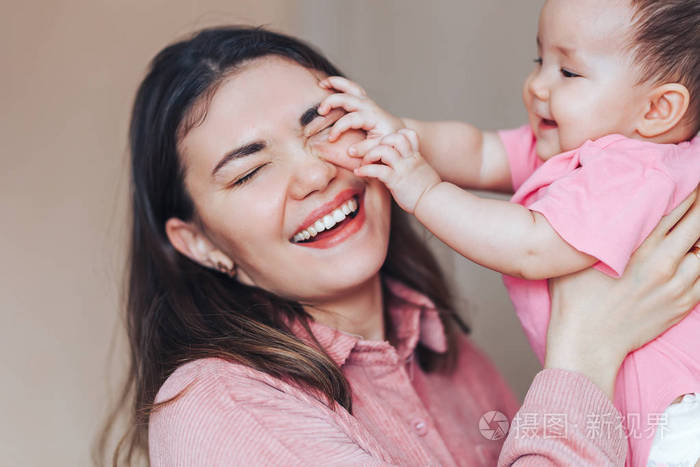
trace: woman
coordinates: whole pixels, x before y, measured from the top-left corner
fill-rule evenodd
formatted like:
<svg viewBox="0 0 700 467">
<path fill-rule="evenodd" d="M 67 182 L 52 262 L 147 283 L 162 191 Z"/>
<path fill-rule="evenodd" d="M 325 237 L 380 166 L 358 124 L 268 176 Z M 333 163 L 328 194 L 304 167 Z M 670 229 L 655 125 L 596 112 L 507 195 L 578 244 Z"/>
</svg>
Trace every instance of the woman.
<svg viewBox="0 0 700 467">
<path fill-rule="evenodd" d="M 399 214 L 385 188 L 328 162 L 365 136 L 362 132 L 350 131 L 331 144 L 325 131 L 343 114 L 337 111 L 320 118 L 315 107 L 329 93 L 316 85 L 324 76 L 340 74 L 326 59 L 296 40 L 259 29 L 221 28 L 203 31 L 158 53 L 137 94 L 131 125 L 133 218 L 127 315 L 132 354 L 131 371 L 124 398 L 134 389 L 133 430 L 122 448 L 129 454 L 148 448 L 152 465 L 356 464 L 361 465 L 494 465 L 502 445 L 477 430 L 480 416 L 493 409 L 513 417 L 517 404 L 495 369 L 464 335 L 466 330 L 450 307 L 446 286 L 433 258 Z M 663 331 L 698 299 L 699 256 L 687 253 L 697 238 L 700 209 L 692 209 L 671 235 L 665 235 L 695 200 L 690 199 L 655 231 L 619 282 L 588 273 L 560 282 L 555 288 L 546 369 L 538 375 L 520 412 L 564 412 L 580 423 L 587 414 L 616 413 L 610 401 L 615 374 L 625 354 Z M 588 441 L 579 430 L 553 447 L 551 438 L 521 439 L 512 431 L 501 459 L 505 464 L 537 451 L 563 463 L 582 462 L 576 451 L 594 463 L 624 459 L 625 444 L 619 434 Z M 597 345 L 622 333 L 614 348 Z M 650 273 L 664 265 L 668 275 Z"/>
</svg>

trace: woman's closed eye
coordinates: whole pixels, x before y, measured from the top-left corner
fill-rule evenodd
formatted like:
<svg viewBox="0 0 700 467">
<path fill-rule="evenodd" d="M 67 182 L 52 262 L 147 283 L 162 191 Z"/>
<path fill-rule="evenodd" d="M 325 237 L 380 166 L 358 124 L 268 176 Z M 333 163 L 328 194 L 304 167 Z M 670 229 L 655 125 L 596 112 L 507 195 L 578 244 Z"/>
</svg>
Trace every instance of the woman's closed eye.
<svg viewBox="0 0 700 467">
<path fill-rule="evenodd" d="M 236 187 L 241 186 L 252 180 L 260 171 L 270 163 L 268 162 L 253 169 L 235 180 L 231 185 Z"/>
<path fill-rule="evenodd" d="M 335 122 L 336 121 L 333 121 L 327 126 L 317 131 L 313 134 L 309 136 L 310 139 L 326 134 L 333 126 Z"/>
</svg>

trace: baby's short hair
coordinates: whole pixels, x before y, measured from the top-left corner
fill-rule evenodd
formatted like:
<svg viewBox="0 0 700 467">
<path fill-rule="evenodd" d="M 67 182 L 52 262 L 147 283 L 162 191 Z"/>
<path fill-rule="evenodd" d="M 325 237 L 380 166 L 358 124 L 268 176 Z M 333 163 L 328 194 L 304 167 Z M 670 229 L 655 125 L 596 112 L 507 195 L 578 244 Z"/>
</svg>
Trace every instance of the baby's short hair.
<svg viewBox="0 0 700 467">
<path fill-rule="evenodd" d="M 690 94 L 690 103 L 686 117 L 691 124 L 694 136 L 700 128 L 700 0 L 631 0 L 633 16 L 632 48 L 636 62 L 642 66 L 642 82 L 652 81 L 659 82 L 677 82 L 686 86 Z"/>
</svg>

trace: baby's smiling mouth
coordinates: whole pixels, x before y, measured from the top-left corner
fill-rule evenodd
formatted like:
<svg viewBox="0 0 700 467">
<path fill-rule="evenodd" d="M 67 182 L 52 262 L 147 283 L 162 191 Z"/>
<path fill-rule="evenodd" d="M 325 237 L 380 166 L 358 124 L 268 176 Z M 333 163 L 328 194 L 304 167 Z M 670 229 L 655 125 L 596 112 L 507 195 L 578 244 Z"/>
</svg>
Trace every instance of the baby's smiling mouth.
<svg viewBox="0 0 700 467">
<path fill-rule="evenodd" d="M 557 128 L 558 125 L 557 125 L 556 121 L 550 119 L 542 118 L 540 121 L 540 127 L 544 129 L 548 129 Z"/>
<path fill-rule="evenodd" d="M 356 216 L 359 209 L 358 201 L 355 196 L 344 202 L 330 212 L 320 217 L 305 228 L 296 233 L 291 240 L 294 243 L 313 242 L 323 232 L 327 232 L 333 230 L 339 225 L 348 219 L 352 219 Z"/>
</svg>

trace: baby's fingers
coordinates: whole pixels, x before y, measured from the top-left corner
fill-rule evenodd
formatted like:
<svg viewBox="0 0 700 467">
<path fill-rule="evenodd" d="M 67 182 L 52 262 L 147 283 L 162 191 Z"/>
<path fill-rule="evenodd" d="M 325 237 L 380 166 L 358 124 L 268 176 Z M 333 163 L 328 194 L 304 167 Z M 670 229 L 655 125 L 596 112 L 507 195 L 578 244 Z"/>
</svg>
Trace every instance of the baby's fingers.
<svg viewBox="0 0 700 467">
<path fill-rule="evenodd" d="M 383 182 L 384 184 L 388 184 L 391 176 L 393 172 L 392 168 L 385 165 L 379 164 L 368 164 L 370 165 L 365 165 L 354 170 L 355 175 L 363 177 L 376 178 Z"/>
<path fill-rule="evenodd" d="M 384 164 L 395 167 L 402 157 L 394 147 L 383 144 L 379 144 L 368 152 L 363 159 L 363 164 L 368 162 L 370 163 L 380 161 Z"/>
<path fill-rule="evenodd" d="M 419 142 L 417 133 L 413 129 L 403 128 L 397 131 L 406 137 L 410 143 L 411 147 L 414 152 L 419 152 Z"/>
<path fill-rule="evenodd" d="M 348 149 L 348 155 L 359 157 L 365 155 L 367 152 L 378 144 L 378 138 L 367 138 L 352 145 Z"/>
<path fill-rule="evenodd" d="M 393 133 L 382 138 L 380 144 L 391 146 L 397 150 L 402 157 L 409 157 L 413 154 L 412 145 L 408 138 L 404 134 L 400 133 Z"/>
<path fill-rule="evenodd" d="M 364 89 L 356 83 L 346 78 L 339 76 L 332 76 L 324 79 L 319 82 L 320 86 L 326 89 L 333 89 L 359 97 L 363 97 L 367 95 Z"/>
<path fill-rule="evenodd" d="M 338 108 L 342 108 L 349 112 L 354 112 L 359 110 L 362 108 L 363 100 L 362 98 L 348 94 L 338 93 L 336 94 L 332 94 L 325 98 L 319 105 L 317 111 L 318 115 L 326 115 L 331 109 Z"/>
<path fill-rule="evenodd" d="M 328 140 L 332 142 L 345 132 L 351 129 L 363 130 L 368 131 L 375 127 L 376 121 L 372 118 L 360 112 L 353 112 L 345 115 L 335 122 L 328 135 Z M 351 156 L 353 154 L 348 151 Z"/>
</svg>

